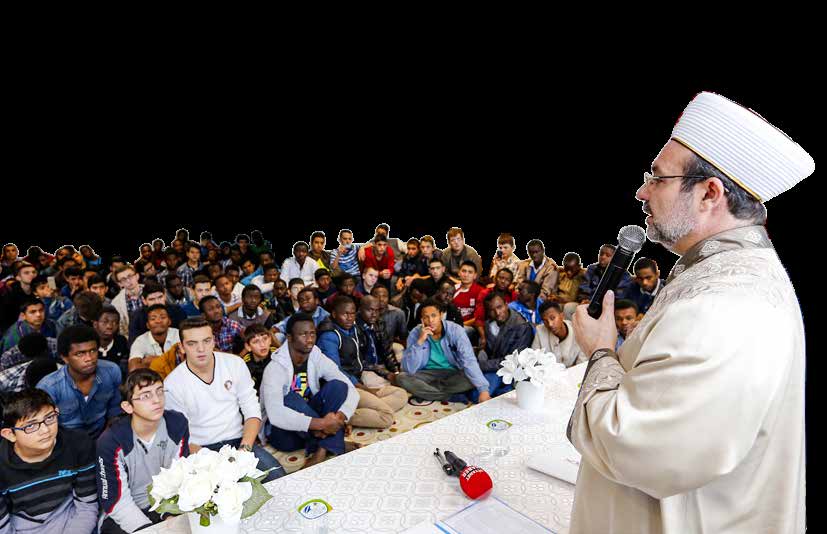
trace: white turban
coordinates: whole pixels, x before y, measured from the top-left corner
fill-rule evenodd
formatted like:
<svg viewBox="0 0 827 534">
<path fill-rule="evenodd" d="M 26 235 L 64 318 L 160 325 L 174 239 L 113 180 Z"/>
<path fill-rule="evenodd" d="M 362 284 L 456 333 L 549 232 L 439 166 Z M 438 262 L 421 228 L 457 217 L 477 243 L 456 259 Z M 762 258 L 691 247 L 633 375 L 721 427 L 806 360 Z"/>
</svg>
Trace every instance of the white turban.
<svg viewBox="0 0 827 534">
<path fill-rule="evenodd" d="M 788 190 L 814 172 L 814 159 L 782 131 L 771 124 L 755 112 L 715 93 L 701 92 L 690 102 L 678 120 L 670 136 L 713 165 L 725 175 L 763 203 Z"/>
</svg>

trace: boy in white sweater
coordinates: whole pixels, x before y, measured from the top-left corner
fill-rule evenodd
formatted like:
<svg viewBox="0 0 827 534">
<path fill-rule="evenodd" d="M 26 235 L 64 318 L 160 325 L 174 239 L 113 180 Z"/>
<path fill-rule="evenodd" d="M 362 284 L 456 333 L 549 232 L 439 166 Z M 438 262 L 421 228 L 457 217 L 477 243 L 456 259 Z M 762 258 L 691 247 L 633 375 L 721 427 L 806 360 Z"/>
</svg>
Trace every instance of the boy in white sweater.
<svg viewBox="0 0 827 534">
<path fill-rule="evenodd" d="M 197 317 L 185 320 L 179 326 L 182 348 L 185 354 L 185 361 L 169 374 L 165 380 L 167 409 L 181 412 L 188 418 L 190 431 L 190 450 L 194 453 L 202 446 L 218 451 L 225 443 L 244 450 L 252 451 L 259 460 L 258 468 L 262 470 L 273 468 L 265 482 L 281 477 L 286 473 L 276 459 L 263 448 L 254 444 L 261 425 L 261 409 L 250 373 L 243 359 L 235 355 L 214 351 L 214 339 L 211 326 L 205 319 Z"/>
</svg>

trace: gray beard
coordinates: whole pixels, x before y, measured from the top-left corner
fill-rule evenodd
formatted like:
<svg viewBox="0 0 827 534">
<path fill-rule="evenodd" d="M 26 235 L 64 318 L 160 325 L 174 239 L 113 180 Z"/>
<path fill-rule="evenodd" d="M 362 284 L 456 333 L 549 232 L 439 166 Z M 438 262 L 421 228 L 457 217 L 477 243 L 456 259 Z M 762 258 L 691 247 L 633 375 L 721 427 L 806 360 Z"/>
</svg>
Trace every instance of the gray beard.
<svg viewBox="0 0 827 534">
<path fill-rule="evenodd" d="M 690 233 L 697 227 L 697 221 L 692 217 L 690 209 L 691 194 L 685 193 L 681 193 L 666 222 L 656 223 L 653 221 L 647 225 L 647 237 L 653 242 L 657 242 L 668 248 L 674 246 L 677 242 Z"/>
</svg>

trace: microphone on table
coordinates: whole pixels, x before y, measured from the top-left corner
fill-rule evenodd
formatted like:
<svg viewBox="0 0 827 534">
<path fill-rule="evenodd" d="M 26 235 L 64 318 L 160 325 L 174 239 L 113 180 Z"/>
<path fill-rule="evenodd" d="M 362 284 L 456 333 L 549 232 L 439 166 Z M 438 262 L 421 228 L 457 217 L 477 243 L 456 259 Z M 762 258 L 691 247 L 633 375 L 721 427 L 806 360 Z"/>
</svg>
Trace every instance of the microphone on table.
<svg viewBox="0 0 827 534">
<path fill-rule="evenodd" d="M 595 319 L 599 318 L 602 312 L 603 298 L 608 290 L 616 290 L 624 271 L 627 271 L 634 257 L 641 249 L 646 240 L 646 232 L 641 226 L 629 225 L 621 228 L 618 235 L 618 246 L 610 263 L 606 268 L 593 294 L 587 309 L 589 315 Z"/>
<path fill-rule="evenodd" d="M 461 488 L 464 494 L 472 499 L 478 499 L 487 496 L 493 488 L 493 483 L 490 477 L 482 468 L 475 466 L 470 466 L 450 451 L 445 451 L 444 454 L 446 460 L 453 468 L 459 479 Z"/>
<path fill-rule="evenodd" d="M 453 465 L 447 462 L 441 454 L 439 449 L 437 448 L 433 454 L 438 463 L 445 474 L 452 476 L 457 473 L 455 473 Z"/>
</svg>

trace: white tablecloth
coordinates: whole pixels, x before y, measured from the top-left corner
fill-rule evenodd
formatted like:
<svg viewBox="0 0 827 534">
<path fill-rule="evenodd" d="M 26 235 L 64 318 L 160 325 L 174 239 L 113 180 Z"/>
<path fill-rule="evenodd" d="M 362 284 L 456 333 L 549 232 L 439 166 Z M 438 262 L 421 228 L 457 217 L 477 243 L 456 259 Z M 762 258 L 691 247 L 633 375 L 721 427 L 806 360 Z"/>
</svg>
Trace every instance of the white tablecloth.
<svg viewBox="0 0 827 534">
<path fill-rule="evenodd" d="M 471 502 L 460 490 L 458 479 L 444 474 L 433 457 L 433 449 L 450 450 L 471 464 L 480 450 L 480 445 L 495 442 L 495 433 L 484 425 L 492 419 L 503 419 L 514 423 L 509 432 L 509 453 L 495 462 L 482 464 L 494 482 L 494 494 L 514 508 L 555 532 L 567 534 L 575 486 L 525 467 L 525 459 L 555 443 L 566 442 L 566 428 L 577 394 L 577 388 L 585 369 L 585 363 L 569 369 L 546 386 L 546 411 L 537 414 L 520 409 L 517 405 L 515 391 L 405 433 L 286 476 L 265 486 L 273 496 L 256 515 L 242 522 L 242 532 L 250 534 L 278 532 L 301 532 L 300 515 L 295 511 L 301 503 L 314 498 L 325 499 L 332 507 L 328 520 L 331 533 L 388 533 L 401 532 L 425 522 L 433 523 L 465 507 Z M 143 531 L 149 533 L 186 534 L 190 531 L 186 519 L 182 516 Z"/>
</svg>

